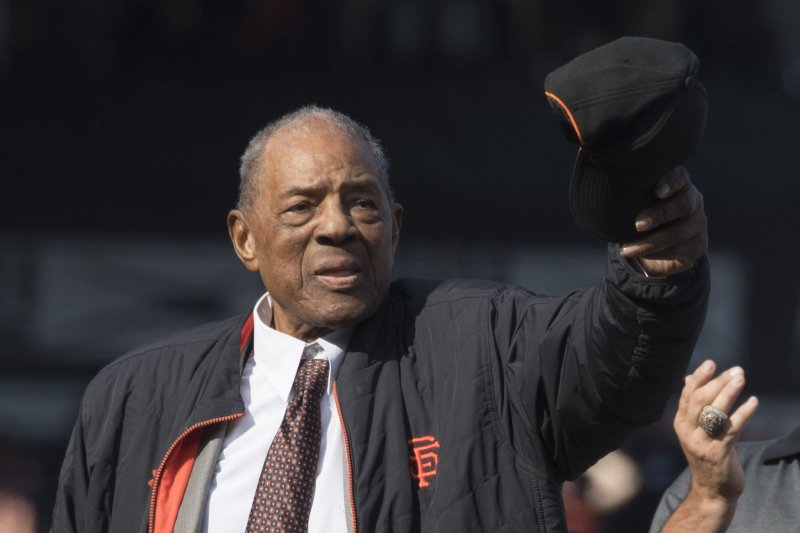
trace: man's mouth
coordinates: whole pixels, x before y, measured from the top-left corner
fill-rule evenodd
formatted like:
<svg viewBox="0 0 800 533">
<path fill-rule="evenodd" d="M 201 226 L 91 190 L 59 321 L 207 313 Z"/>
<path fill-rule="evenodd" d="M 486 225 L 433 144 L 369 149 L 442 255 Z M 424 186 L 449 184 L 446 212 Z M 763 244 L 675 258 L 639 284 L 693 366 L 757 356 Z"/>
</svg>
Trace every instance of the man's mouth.
<svg viewBox="0 0 800 533">
<path fill-rule="evenodd" d="M 359 282 L 361 275 L 361 270 L 355 262 L 349 261 L 338 261 L 328 263 L 315 270 L 314 274 L 317 278 L 320 281 L 330 289 L 338 291 L 352 288 Z"/>
</svg>

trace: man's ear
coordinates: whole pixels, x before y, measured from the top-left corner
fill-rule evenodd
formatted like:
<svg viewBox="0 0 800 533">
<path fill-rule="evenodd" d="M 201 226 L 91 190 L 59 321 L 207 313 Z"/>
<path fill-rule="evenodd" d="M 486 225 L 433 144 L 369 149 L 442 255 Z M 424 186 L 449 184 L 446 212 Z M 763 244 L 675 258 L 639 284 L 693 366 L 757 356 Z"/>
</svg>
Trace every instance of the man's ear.
<svg viewBox="0 0 800 533">
<path fill-rule="evenodd" d="M 394 203 L 392 206 L 392 241 L 393 251 L 397 251 L 396 250 L 399 240 L 400 231 L 402 226 L 403 216 L 403 209 L 402 205 L 398 203 Z"/>
<path fill-rule="evenodd" d="M 235 251 L 238 257 L 247 269 L 254 272 L 258 272 L 259 268 L 253 233 L 244 214 L 239 209 L 234 209 L 229 212 L 227 216 L 227 222 L 229 234 Z"/>
</svg>

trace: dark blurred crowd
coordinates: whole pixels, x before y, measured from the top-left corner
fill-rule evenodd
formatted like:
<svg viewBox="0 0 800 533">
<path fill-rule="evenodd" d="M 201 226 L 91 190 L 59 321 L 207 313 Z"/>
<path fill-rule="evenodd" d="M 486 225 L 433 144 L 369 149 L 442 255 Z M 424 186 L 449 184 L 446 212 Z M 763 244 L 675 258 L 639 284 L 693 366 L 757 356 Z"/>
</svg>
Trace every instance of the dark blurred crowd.
<svg viewBox="0 0 800 533">
<path fill-rule="evenodd" d="M 50 75 L 97 76 L 114 69 L 150 69 L 164 67 L 202 71 L 223 67 L 244 69 L 265 66 L 299 70 L 329 65 L 349 65 L 379 69 L 399 66 L 421 71 L 448 69 L 516 70 L 522 78 L 531 78 L 531 68 L 544 72 L 579 53 L 621 35 L 634 34 L 685 42 L 712 68 L 732 69 L 782 82 L 787 90 L 800 94 L 800 39 L 797 31 L 800 7 L 789 0 L 726 2 L 711 0 L 703 2 L 661 0 L 644 3 L 631 0 L 609 3 L 590 0 L 559 2 L 511 0 L 342 0 L 324 3 L 292 0 L 254 0 L 232 3 L 191 0 L 92 2 L 1 1 L 0 8 L 0 65 L 19 71 L 37 69 Z"/>
</svg>

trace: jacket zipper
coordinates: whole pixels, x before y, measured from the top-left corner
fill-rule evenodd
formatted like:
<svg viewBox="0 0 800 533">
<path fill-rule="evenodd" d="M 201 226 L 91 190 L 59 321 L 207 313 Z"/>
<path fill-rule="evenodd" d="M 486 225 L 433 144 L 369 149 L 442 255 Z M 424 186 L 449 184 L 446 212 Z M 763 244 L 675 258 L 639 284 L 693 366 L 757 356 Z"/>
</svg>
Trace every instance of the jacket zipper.
<svg viewBox="0 0 800 533">
<path fill-rule="evenodd" d="M 165 454 L 154 476 L 150 503 L 148 523 L 148 533 L 153 533 L 155 524 L 154 524 L 156 500 L 160 479 L 164 468 L 171 454 L 179 443 L 190 433 L 195 430 L 204 427 L 214 424 L 233 420 L 241 417 L 245 414 L 242 412 L 211 419 L 194 424 L 188 428 L 175 439 Z"/>
<path fill-rule="evenodd" d="M 348 433 L 344 423 L 342 411 L 340 404 L 336 381 L 334 379 L 333 388 L 333 394 L 339 418 L 343 436 L 346 459 L 348 479 L 348 487 L 352 524 L 352 533 L 357 533 L 357 527 L 355 501 L 353 483 L 353 472 Z"/>
</svg>

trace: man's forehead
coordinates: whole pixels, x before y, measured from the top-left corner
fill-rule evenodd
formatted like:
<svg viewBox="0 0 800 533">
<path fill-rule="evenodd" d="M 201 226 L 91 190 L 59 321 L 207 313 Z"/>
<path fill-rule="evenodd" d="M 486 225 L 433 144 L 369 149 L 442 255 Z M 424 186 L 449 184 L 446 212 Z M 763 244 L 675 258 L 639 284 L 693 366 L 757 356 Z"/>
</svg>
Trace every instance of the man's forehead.
<svg viewBox="0 0 800 533">
<path fill-rule="evenodd" d="M 377 171 L 376 161 L 366 141 L 343 130 L 329 121 L 321 118 L 303 120 L 299 119 L 281 128 L 272 135 L 265 145 L 262 159 L 274 169 L 287 165 L 298 168 L 322 164 L 333 159 L 341 159 L 351 165 L 363 166 L 372 171 Z"/>
<path fill-rule="evenodd" d="M 338 124 L 330 118 L 323 116 L 312 115 L 310 116 L 301 116 L 282 126 L 274 132 L 270 140 L 278 142 L 310 142 L 335 139 L 341 142 L 356 145 L 361 144 L 361 140 Z"/>
</svg>

